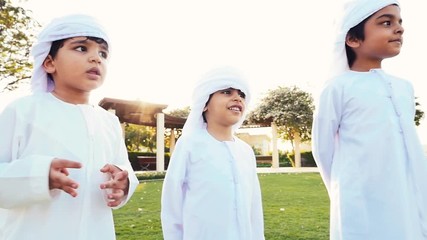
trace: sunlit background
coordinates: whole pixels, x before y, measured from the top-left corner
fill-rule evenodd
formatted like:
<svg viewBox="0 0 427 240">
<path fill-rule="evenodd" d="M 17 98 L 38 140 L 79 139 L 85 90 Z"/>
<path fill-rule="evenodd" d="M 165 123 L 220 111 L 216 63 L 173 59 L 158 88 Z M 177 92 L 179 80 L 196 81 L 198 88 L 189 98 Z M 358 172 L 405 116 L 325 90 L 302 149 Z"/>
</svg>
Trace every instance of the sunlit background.
<svg viewBox="0 0 427 240">
<path fill-rule="evenodd" d="M 315 95 L 327 75 L 329 47 L 331 43 L 330 31 L 335 0 L 320 1 L 316 0 L 298 1 L 268 0 L 222 0 L 208 1 L 186 0 L 175 1 L 171 0 L 142 1 L 130 0 L 113 1 L 89 0 L 30 0 L 26 2 L 13 2 L 33 11 L 32 16 L 43 25 L 47 24 L 52 18 L 70 13 L 87 13 L 96 17 L 104 24 L 112 40 L 112 53 L 106 82 L 103 87 L 94 93 L 92 101 L 96 102 L 105 97 L 144 101 L 169 105 L 169 109 L 181 108 L 190 105 L 191 95 L 193 83 L 204 73 L 217 66 L 231 65 L 243 72 L 253 87 L 253 108 L 268 90 L 281 86 L 295 85 Z M 423 111 L 427 113 L 427 98 L 425 83 L 427 77 L 425 56 L 427 52 L 427 45 L 424 38 L 427 34 L 427 18 L 423 17 L 427 8 L 427 1 L 413 0 L 401 0 L 403 23 L 405 29 L 403 50 L 399 56 L 385 61 L 383 66 L 386 71 L 407 79 L 413 83 L 416 95 Z M 418 128 L 423 143 L 427 144 L 427 122 L 425 118 Z M 17 91 L 14 95 L 26 92 L 24 88 Z"/>
</svg>

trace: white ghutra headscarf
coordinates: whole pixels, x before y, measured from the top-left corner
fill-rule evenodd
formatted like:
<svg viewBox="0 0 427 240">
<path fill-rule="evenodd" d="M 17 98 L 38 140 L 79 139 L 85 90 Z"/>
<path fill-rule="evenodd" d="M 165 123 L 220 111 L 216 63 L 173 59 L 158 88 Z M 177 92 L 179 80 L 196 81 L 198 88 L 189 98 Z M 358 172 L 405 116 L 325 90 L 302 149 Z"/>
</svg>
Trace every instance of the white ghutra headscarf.
<svg viewBox="0 0 427 240">
<path fill-rule="evenodd" d="M 239 122 L 233 125 L 233 130 L 237 130 L 242 124 L 245 119 L 247 112 L 247 106 L 249 105 L 251 96 L 249 85 L 240 73 L 235 69 L 229 66 L 225 67 L 217 68 L 205 74 L 197 83 L 193 91 L 191 109 L 190 113 L 184 125 L 182 133 L 184 135 L 199 130 L 206 129 L 206 124 L 203 119 L 203 110 L 205 107 L 210 95 L 220 90 L 231 88 L 238 89 L 246 95 L 245 100 L 246 107 Z"/>
<path fill-rule="evenodd" d="M 96 19 L 90 16 L 79 14 L 74 14 L 54 19 L 46 26 L 38 36 L 37 41 L 30 52 L 34 59 L 33 72 L 31 79 L 31 87 L 33 92 L 51 92 L 54 88 L 54 84 L 52 80 L 48 78 L 48 75 L 43 68 L 42 64 L 48 55 L 53 41 L 65 39 L 73 37 L 84 36 L 101 38 L 106 41 L 110 48 L 111 48 L 109 39 L 103 27 L 98 23 Z"/>
<path fill-rule="evenodd" d="M 345 47 L 346 36 L 349 30 L 357 25 L 374 13 L 383 8 L 390 5 L 395 4 L 399 5 L 398 0 L 340 0 L 340 4 L 337 10 L 337 14 L 336 18 L 334 22 L 334 26 L 335 38 L 334 38 L 332 66 L 331 72 L 332 76 L 338 75 L 349 69 Z"/>
</svg>

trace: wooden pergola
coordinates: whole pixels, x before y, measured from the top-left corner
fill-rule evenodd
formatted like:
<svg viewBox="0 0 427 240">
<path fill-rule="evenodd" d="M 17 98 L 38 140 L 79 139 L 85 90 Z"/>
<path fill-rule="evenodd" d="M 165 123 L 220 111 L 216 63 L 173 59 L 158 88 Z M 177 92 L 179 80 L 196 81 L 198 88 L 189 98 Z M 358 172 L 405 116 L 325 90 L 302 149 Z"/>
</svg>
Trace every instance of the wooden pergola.
<svg viewBox="0 0 427 240">
<path fill-rule="evenodd" d="M 127 100 L 111 98 L 104 98 L 99 102 L 99 106 L 115 114 L 119 119 L 122 124 L 123 132 L 124 135 L 124 124 L 128 123 L 147 126 L 156 127 L 157 137 L 156 166 L 157 171 L 165 171 L 164 150 L 164 145 L 165 141 L 164 137 L 165 129 L 167 128 L 171 129 L 170 144 L 170 153 L 172 154 L 175 144 L 175 140 L 174 129 L 182 129 L 186 120 L 185 118 L 176 117 L 163 113 L 163 109 L 167 109 L 168 105 L 145 102 L 137 100 Z M 268 120 L 264 122 L 259 122 L 253 125 L 248 124 L 246 120 L 242 128 L 271 127 L 272 131 L 272 143 L 273 147 L 272 156 L 272 168 L 279 168 L 279 158 L 277 146 L 277 127 L 273 121 Z"/>
<path fill-rule="evenodd" d="M 170 151 L 172 154 L 175 144 L 175 140 L 174 129 L 180 128 L 182 129 L 186 120 L 185 118 L 176 117 L 163 113 L 163 111 L 168 105 L 150 103 L 137 100 L 126 100 L 111 98 L 104 98 L 99 102 L 99 106 L 115 114 L 119 119 L 124 129 L 124 123 L 128 123 L 147 126 L 156 127 L 157 138 L 156 165 L 156 171 L 165 171 L 164 152 L 164 145 L 165 141 L 164 137 L 165 129 L 168 128 L 172 129 L 170 138 Z"/>
</svg>

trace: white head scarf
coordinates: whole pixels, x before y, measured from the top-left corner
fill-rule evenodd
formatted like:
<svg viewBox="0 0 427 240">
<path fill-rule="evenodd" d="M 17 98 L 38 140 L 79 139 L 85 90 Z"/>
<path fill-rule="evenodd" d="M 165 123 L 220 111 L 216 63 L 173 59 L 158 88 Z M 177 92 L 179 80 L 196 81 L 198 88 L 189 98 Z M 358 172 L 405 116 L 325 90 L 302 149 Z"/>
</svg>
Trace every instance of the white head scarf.
<svg viewBox="0 0 427 240">
<path fill-rule="evenodd" d="M 31 50 L 31 55 L 34 57 L 33 72 L 31 79 L 31 87 L 33 92 L 49 92 L 53 90 L 54 86 L 52 80 L 48 79 L 48 75 L 43 68 L 42 65 L 50 50 L 53 41 L 65 39 L 73 37 L 84 36 L 101 38 L 107 42 L 111 49 L 110 43 L 105 30 L 103 28 L 94 18 L 86 15 L 74 14 L 54 19 L 45 27 L 39 35 L 36 43 Z"/>
<path fill-rule="evenodd" d="M 348 31 L 373 14 L 383 8 L 390 5 L 395 4 L 399 5 L 398 0 L 340 0 L 340 6 L 338 9 L 338 14 L 334 24 L 335 30 L 335 36 L 333 49 L 332 70 L 332 75 L 335 76 L 340 74 L 349 69 L 345 47 L 345 42 Z"/>
<path fill-rule="evenodd" d="M 206 123 L 204 122 L 202 114 L 210 95 L 217 91 L 230 88 L 238 89 L 246 95 L 245 102 L 246 107 L 239 122 L 233 125 L 233 130 L 237 130 L 242 124 L 245 119 L 247 113 L 246 109 L 250 102 L 251 95 L 248 83 L 236 69 L 227 66 L 227 67 L 216 68 L 203 76 L 197 83 L 194 89 L 192 97 L 191 111 L 184 125 L 182 133 L 187 134 L 199 130 L 206 129 Z"/>
</svg>

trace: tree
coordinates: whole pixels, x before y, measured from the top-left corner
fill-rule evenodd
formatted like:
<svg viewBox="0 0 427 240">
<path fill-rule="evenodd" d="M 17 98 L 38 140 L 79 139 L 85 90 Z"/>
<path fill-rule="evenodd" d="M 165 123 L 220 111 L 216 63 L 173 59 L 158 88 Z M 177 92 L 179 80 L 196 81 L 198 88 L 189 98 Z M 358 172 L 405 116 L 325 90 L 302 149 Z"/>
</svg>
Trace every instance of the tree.
<svg viewBox="0 0 427 240">
<path fill-rule="evenodd" d="M 190 112 L 190 107 L 188 106 L 180 109 L 174 109 L 168 112 L 169 115 L 176 117 L 187 118 Z"/>
<path fill-rule="evenodd" d="M 301 155 L 299 151 L 299 146 L 301 142 L 310 140 L 311 133 L 312 119 L 314 108 L 313 99 L 311 95 L 295 86 L 290 87 L 280 87 L 273 90 L 269 90 L 261 102 L 248 116 L 248 123 L 257 124 L 269 122 L 274 122 L 278 127 L 278 132 L 281 138 L 286 140 L 290 140 L 292 144 L 295 157 L 295 162 L 292 162 L 292 166 L 301 167 Z"/>
<path fill-rule="evenodd" d="M 40 24 L 30 16 L 30 11 L 26 10 L 21 7 L 12 5 L 11 0 L 0 0 L 0 81 L 0 92 L 16 89 L 22 83 L 30 78 L 31 74 L 32 64 L 29 60 L 30 49 L 35 39 L 35 31 L 39 29 Z"/>
<path fill-rule="evenodd" d="M 170 110 L 168 113 L 170 115 L 174 117 L 187 118 L 190 112 L 190 106 L 187 106 L 182 108 Z M 172 129 L 174 130 L 174 134 L 177 140 L 182 134 L 182 129 Z M 166 139 L 170 139 L 171 133 L 171 129 L 167 129 L 165 133 L 166 137 Z M 168 141 L 167 144 L 170 144 Z"/>
<path fill-rule="evenodd" d="M 419 102 L 415 102 L 416 106 L 415 119 L 414 119 L 416 126 L 419 126 L 420 125 L 420 121 L 422 120 L 424 116 L 424 112 L 420 109 L 420 104 Z"/>
<path fill-rule="evenodd" d="M 156 146 L 156 135 L 155 131 L 156 130 L 151 127 L 132 124 L 126 124 L 125 129 L 125 137 L 126 141 L 125 141 L 128 152 L 129 151 L 139 152 L 140 151 L 144 148 L 148 149 L 149 152 L 154 152 L 154 150 Z"/>
</svg>

